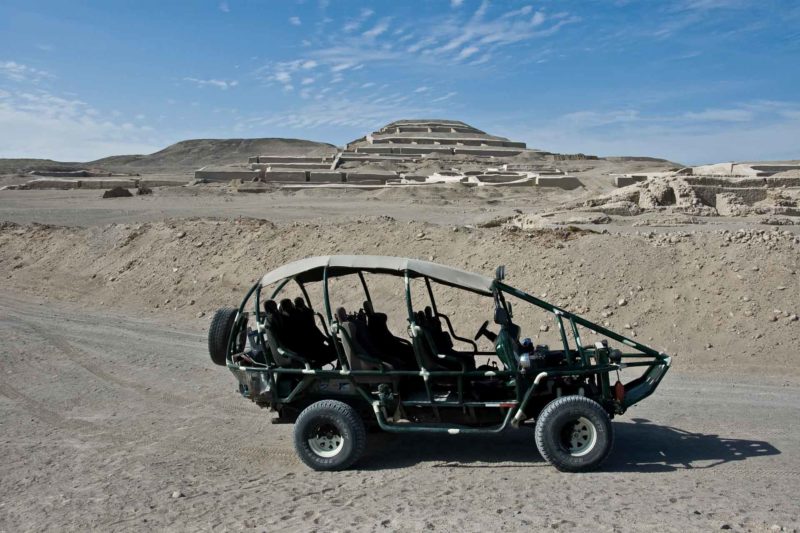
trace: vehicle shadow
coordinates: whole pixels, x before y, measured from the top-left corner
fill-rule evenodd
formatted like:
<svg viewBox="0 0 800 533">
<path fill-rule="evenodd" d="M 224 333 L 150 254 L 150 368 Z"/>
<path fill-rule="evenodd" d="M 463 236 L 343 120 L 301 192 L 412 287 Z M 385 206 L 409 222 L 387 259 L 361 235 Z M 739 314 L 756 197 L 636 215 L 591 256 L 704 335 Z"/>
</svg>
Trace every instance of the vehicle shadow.
<svg viewBox="0 0 800 533">
<path fill-rule="evenodd" d="M 714 434 L 695 433 L 673 427 L 654 424 L 643 418 L 634 418 L 629 422 L 615 423 L 615 449 L 601 470 L 623 472 L 664 472 L 685 469 L 707 469 L 726 463 L 745 460 L 754 457 L 777 455 L 782 453 L 768 442 L 724 437 Z"/>
<path fill-rule="evenodd" d="M 499 435 L 390 434 L 382 433 L 369 435 L 367 452 L 359 464 L 359 469 L 370 470 L 401 468 L 424 462 L 433 462 L 436 468 L 525 468 L 548 467 L 536 449 L 532 427 L 525 427 L 519 430 L 509 430 Z M 672 427 L 653 424 L 648 419 L 638 418 L 623 422 L 615 422 L 615 444 L 611 455 L 599 470 L 606 472 L 666 472 L 684 469 L 704 469 L 735 461 L 742 461 L 753 457 L 777 455 L 782 452 L 767 442 L 723 437 L 713 434 L 695 433 Z"/>
</svg>

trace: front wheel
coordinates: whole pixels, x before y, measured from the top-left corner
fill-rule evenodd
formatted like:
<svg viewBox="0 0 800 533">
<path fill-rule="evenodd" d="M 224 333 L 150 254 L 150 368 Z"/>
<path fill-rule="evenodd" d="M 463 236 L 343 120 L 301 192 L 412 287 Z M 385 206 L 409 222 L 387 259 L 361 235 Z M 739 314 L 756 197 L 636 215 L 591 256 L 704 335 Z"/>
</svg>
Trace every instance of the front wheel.
<svg viewBox="0 0 800 533">
<path fill-rule="evenodd" d="M 591 470 L 598 467 L 609 455 L 613 444 L 613 429 L 609 415 L 597 402 L 582 396 L 567 396 L 555 399 L 545 406 L 536 422 L 535 435 L 537 447 L 542 457 L 560 471 L 579 472 Z"/>
<path fill-rule="evenodd" d="M 306 465 L 317 471 L 336 471 L 346 469 L 356 462 L 364 452 L 366 444 L 366 432 L 364 424 L 357 411 L 348 404 L 334 400 L 324 400 L 315 403 L 303 410 L 296 421 L 294 429 L 294 443 L 297 454 Z"/>
</svg>

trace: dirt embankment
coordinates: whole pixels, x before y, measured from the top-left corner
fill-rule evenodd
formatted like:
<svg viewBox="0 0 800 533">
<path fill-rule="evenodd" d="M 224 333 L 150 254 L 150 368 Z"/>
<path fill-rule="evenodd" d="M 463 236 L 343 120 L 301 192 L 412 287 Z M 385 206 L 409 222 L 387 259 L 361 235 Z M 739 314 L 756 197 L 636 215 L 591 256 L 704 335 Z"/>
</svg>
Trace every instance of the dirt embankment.
<svg viewBox="0 0 800 533">
<path fill-rule="evenodd" d="M 417 257 L 491 275 L 497 265 L 506 264 L 510 283 L 671 354 L 676 354 L 676 371 L 715 370 L 736 374 L 758 369 L 761 374 L 795 379 L 800 376 L 797 347 L 800 342 L 800 248 L 797 237 L 782 230 L 619 235 L 547 230 L 532 232 L 498 228 L 441 227 L 416 223 L 400 223 L 388 218 L 361 218 L 348 223 L 329 225 L 310 223 L 275 224 L 255 219 L 188 219 L 131 225 L 115 224 L 102 227 L 72 228 L 5 223 L 0 228 L 0 270 L 7 286 L 52 298 L 206 322 L 215 308 L 238 303 L 248 287 L 265 272 L 287 262 L 312 255 L 363 253 Z M 445 291 L 439 303 L 443 310 L 471 325 L 490 317 L 490 307 L 454 291 Z M 549 343 L 554 330 L 547 315 L 518 305 L 515 309 L 524 334 Z M 398 289 L 391 286 L 379 287 L 386 308 L 401 302 Z"/>
</svg>

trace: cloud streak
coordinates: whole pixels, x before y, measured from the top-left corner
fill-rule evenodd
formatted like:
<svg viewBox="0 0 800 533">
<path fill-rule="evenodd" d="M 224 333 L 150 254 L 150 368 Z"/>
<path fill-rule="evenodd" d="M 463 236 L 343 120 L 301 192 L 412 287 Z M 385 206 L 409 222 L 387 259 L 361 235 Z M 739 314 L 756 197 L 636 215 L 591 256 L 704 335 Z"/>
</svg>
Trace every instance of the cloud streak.
<svg viewBox="0 0 800 533">
<path fill-rule="evenodd" d="M 214 87 L 223 90 L 227 90 L 236 86 L 240 83 L 236 80 L 205 79 L 201 79 L 190 77 L 184 77 L 183 80 L 194 84 L 201 88 L 208 87 Z"/>
<path fill-rule="evenodd" d="M 31 67 L 14 61 L 0 61 L 0 76 L 14 82 L 23 83 L 38 83 L 44 80 L 54 78 L 49 72 Z"/>
<path fill-rule="evenodd" d="M 107 117 L 81 100 L 62 97 L 43 90 L 27 90 L 18 92 L 0 91 L 0 157 L 44 157 L 58 160 L 81 161 L 91 160 L 110 155 L 123 154 L 152 153 L 161 147 L 151 127 Z"/>
</svg>

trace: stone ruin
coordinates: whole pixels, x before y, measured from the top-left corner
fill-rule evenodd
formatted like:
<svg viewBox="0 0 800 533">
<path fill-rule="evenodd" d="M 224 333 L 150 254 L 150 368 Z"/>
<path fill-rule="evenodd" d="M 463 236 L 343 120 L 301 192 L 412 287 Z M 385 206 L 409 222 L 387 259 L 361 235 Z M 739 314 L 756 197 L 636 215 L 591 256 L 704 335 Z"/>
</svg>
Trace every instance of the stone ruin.
<svg viewBox="0 0 800 533">
<path fill-rule="evenodd" d="M 751 178 L 676 174 L 665 176 L 652 176 L 604 195 L 572 205 L 572 209 L 606 214 L 627 216 L 659 211 L 685 214 L 695 216 L 736 216 L 767 215 L 800 216 L 800 173 L 794 171 L 774 172 L 768 176 Z"/>
<path fill-rule="evenodd" d="M 522 185 L 573 189 L 583 185 L 576 177 L 567 175 L 553 167 L 553 162 L 564 156 L 527 148 L 525 143 L 489 134 L 460 121 L 434 119 L 398 120 L 349 143 L 330 155 L 318 157 L 271 155 L 250 156 L 247 167 L 205 167 L 195 173 L 195 179 L 212 182 L 224 182 L 235 180 L 254 183 L 251 187 L 257 191 L 267 183 L 289 188 L 326 187 L 358 187 L 362 188 L 421 185 L 435 183 L 460 183 L 470 186 Z"/>
</svg>

